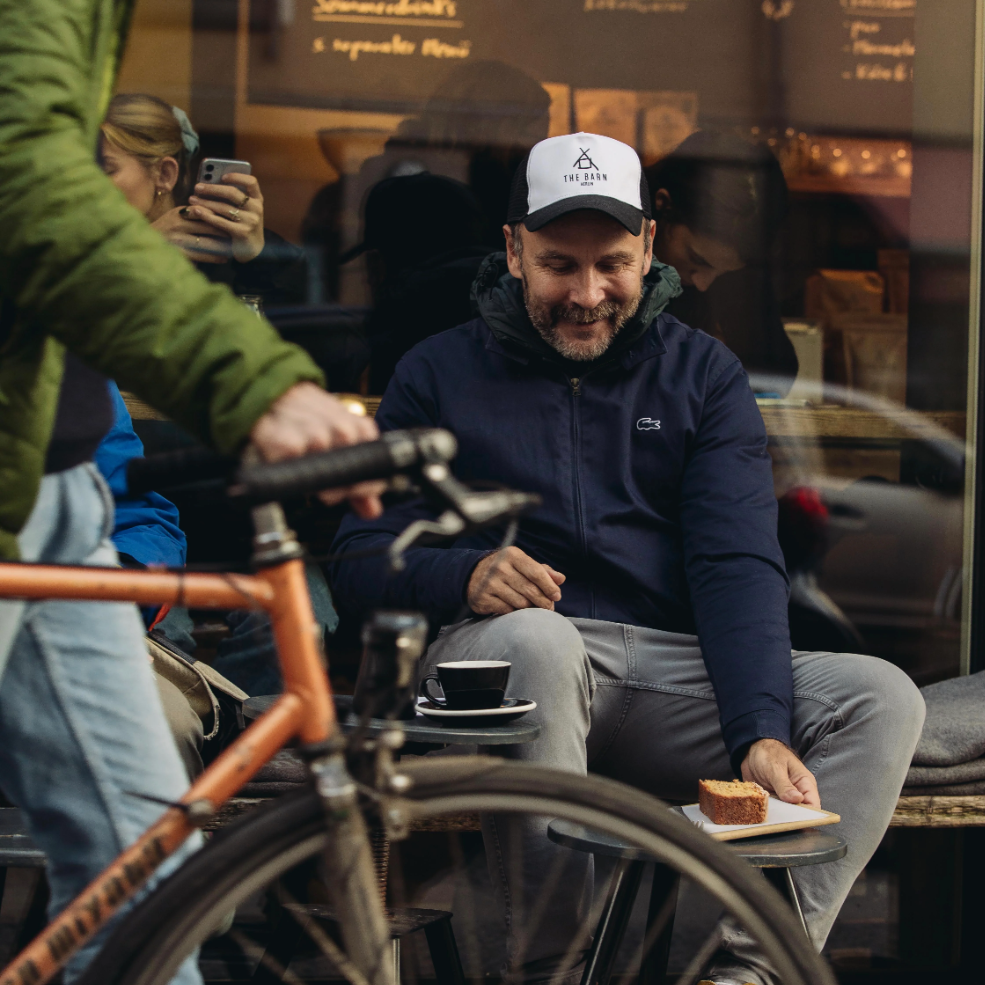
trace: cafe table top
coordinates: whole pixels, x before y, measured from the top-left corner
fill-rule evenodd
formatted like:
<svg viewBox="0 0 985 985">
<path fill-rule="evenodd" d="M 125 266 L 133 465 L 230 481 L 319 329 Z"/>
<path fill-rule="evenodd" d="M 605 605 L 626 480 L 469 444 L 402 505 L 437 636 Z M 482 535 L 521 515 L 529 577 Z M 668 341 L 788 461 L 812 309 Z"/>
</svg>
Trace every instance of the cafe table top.
<svg viewBox="0 0 985 985">
<path fill-rule="evenodd" d="M 479 745 L 483 746 L 524 744 L 538 738 L 542 726 L 522 718 L 504 725 L 494 725 L 471 727 L 441 725 L 419 714 L 414 719 L 401 722 L 408 743 L 432 745 Z M 336 710 L 344 732 L 353 731 L 358 719 L 352 709 L 352 695 L 334 695 Z M 248 719 L 255 719 L 269 708 L 280 695 L 265 695 L 249 698 L 244 703 L 244 716 Z M 371 735 L 390 727 L 391 723 L 380 719 L 371 719 L 368 728 Z"/>
</svg>

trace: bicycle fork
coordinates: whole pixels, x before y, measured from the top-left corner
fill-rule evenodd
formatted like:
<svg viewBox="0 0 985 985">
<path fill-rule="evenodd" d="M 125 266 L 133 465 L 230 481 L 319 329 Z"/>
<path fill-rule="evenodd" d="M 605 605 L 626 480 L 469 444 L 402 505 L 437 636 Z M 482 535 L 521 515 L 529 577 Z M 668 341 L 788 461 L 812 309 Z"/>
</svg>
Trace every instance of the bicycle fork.
<svg viewBox="0 0 985 985">
<path fill-rule="evenodd" d="M 399 977 L 399 959 L 391 946 L 388 920 L 384 909 L 385 879 L 381 892 L 372 855 L 367 824 L 359 804 L 359 789 L 373 792 L 371 812 L 377 814 L 386 839 L 404 839 L 409 831 L 400 814 L 392 809 L 391 797 L 405 792 L 409 781 L 395 770 L 395 755 L 404 743 L 404 732 L 395 718 L 412 706 L 417 665 L 426 645 L 427 622 L 419 613 L 384 611 L 374 613 L 363 629 L 364 654 L 359 681 L 364 682 L 362 724 L 375 712 L 390 721 L 390 726 L 372 739 L 359 728 L 347 747 L 348 764 L 340 749 L 313 759 L 309 765 L 325 809 L 331 836 L 324 858 L 329 892 L 335 897 L 335 910 L 349 958 L 366 980 L 356 985 L 395 985 Z M 352 969 L 339 968 L 353 981 Z"/>
<path fill-rule="evenodd" d="M 356 784 L 347 769 L 342 753 L 335 753 L 313 761 L 310 765 L 317 789 L 325 807 L 329 836 L 323 859 L 327 887 L 333 902 L 347 957 L 354 967 L 338 969 L 356 985 L 396 985 L 395 967 L 390 958 L 390 937 L 388 920 L 384 910 L 366 823 L 360 809 Z"/>
</svg>

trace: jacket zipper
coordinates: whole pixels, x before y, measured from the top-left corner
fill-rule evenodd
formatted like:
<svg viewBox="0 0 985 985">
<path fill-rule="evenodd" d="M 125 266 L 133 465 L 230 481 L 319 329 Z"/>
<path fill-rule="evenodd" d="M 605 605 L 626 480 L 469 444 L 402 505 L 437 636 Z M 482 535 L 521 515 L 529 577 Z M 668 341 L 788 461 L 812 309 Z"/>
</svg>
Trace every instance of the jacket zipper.
<svg viewBox="0 0 985 985">
<path fill-rule="evenodd" d="M 580 432 L 580 411 L 578 398 L 581 394 L 581 378 L 569 378 L 572 395 L 573 472 L 574 492 L 574 502 L 580 542 L 583 557 L 587 560 L 588 554 L 583 511 L 580 469 L 581 465 Z M 590 583 L 590 590 L 591 618 L 595 618 L 595 603 L 594 586 Z"/>
</svg>

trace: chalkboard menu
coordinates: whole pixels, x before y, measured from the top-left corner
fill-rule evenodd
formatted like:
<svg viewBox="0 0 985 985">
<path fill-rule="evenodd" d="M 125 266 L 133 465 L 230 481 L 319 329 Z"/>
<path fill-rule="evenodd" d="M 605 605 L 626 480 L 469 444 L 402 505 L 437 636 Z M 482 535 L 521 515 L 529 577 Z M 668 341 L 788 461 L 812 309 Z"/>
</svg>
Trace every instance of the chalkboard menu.
<svg viewBox="0 0 985 985">
<path fill-rule="evenodd" d="M 766 120 L 802 129 L 901 133 L 910 129 L 916 0 L 298 0 L 293 22 L 263 29 L 263 17 L 252 18 L 248 98 L 255 103 L 398 112 L 417 112 L 451 75 L 479 62 L 503 62 L 540 82 L 569 86 L 576 99 L 578 91 L 674 92 L 695 93 L 702 121 L 753 124 Z"/>
<path fill-rule="evenodd" d="M 794 9 L 779 24 L 782 76 L 787 113 L 793 125 L 817 131 L 850 131 L 904 135 L 911 129 L 917 0 L 799 0 L 795 5 L 785 0 Z M 930 16 L 932 0 L 922 0 Z M 767 0 L 779 8 L 781 0 Z"/>
</svg>

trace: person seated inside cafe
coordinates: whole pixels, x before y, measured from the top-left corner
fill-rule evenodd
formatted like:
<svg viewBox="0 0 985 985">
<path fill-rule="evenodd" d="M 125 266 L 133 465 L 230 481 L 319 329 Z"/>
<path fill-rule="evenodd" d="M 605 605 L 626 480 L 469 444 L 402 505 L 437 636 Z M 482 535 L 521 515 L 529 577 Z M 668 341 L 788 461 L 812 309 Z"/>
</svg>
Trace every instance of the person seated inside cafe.
<svg viewBox="0 0 985 985">
<path fill-rule="evenodd" d="M 686 324 L 719 338 L 739 359 L 758 391 L 787 394 L 798 372 L 796 352 L 783 327 L 773 279 L 773 255 L 787 208 L 787 186 L 778 161 L 768 147 L 728 133 L 709 130 L 693 133 L 671 153 L 646 170 L 654 221 L 654 257 L 676 269 L 684 290 L 668 304 L 668 312 Z"/>
<path fill-rule="evenodd" d="M 364 209 L 364 239 L 341 258 L 342 264 L 365 254 L 373 305 L 364 328 L 370 347 L 369 392 L 382 395 L 400 358 L 415 344 L 432 335 L 462 323 L 471 316 L 471 286 L 480 265 L 490 248 L 482 243 L 484 218 L 480 203 L 465 183 L 427 172 L 384 179 L 371 189 Z"/>
<path fill-rule="evenodd" d="M 227 624 L 230 633 L 217 643 L 215 656 L 206 664 L 195 659 L 197 643 L 193 634 L 195 625 L 186 606 L 145 607 L 141 612 L 150 637 L 148 646 L 154 659 L 155 680 L 166 719 L 189 778 L 194 780 L 239 731 L 234 704 L 253 694 L 279 693 L 283 688 L 269 614 L 263 611 L 229 610 L 216 615 Z M 121 566 L 140 569 L 154 567 L 182 568 L 187 561 L 187 541 L 175 504 L 157 492 L 134 494 L 129 490 L 127 472 L 129 462 L 144 455 L 143 443 L 135 431 L 128 408 L 115 382 L 106 381 L 113 406 L 113 424 L 94 453 L 94 460 L 114 499 L 114 526 L 111 537 Z M 323 637 L 335 631 L 338 621 L 324 575 L 316 564 L 306 564 L 308 587 L 317 626 Z"/>
<path fill-rule="evenodd" d="M 838 812 L 849 852 L 841 861 L 792 870 L 814 944 L 820 949 L 853 883 L 876 849 L 891 819 L 924 718 L 921 694 L 902 670 L 869 655 L 791 651 L 787 614 L 788 582 L 777 537 L 777 509 L 764 425 L 742 363 L 724 344 L 667 312 L 682 288 L 676 271 L 655 259 L 651 199 L 636 151 L 612 138 L 582 132 L 548 139 L 534 146 L 514 183 L 504 252 L 488 256 L 475 283 L 476 318 L 417 345 L 398 365 L 376 418 L 381 428 L 447 427 L 459 440 L 453 472 L 463 482 L 496 483 L 541 495 L 543 504 L 521 522 L 514 546 L 497 552 L 500 534 L 484 532 L 408 551 L 405 569 L 390 575 L 382 552 L 411 520 L 431 514 L 420 500 L 398 505 L 373 522 L 346 517 L 332 550 L 345 556 L 330 571 L 336 601 L 352 614 L 379 607 L 424 609 L 437 635 L 421 663 L 422 677 L 442 662 L 504 660 L 512 664 L 507 696 L 537 701 L 527 719 L 542 726 L 537 741 L 509 748 L 508 755 L 577 773 L 598 772 L 677 802 L 694 802 L 700 779 L 755 780 L 779 799 Z M 592 861 L 548 841 L 543 823 L 497 820 L 498 850 L 486 847 L 508 922 L 536 905 L 546 907 L 545 925 L 522 947 L 510 936 L 512 972 L 522 981 L 577 981 L 581 968 L 562 980 L 554 976 L 592 896 Z M 706 978 L 731 985 L 774 982 L 748 937 L 725 931 Z M 564 876 L 546 901 L 540 881 L 556 860 Z M 507 862 L 523 852 L 522 875 Z"/>
<path fill-rule="evenodd" d="M 200 140 L 184 111 L 148 94 L 131 93 L 115 95 L 109 106 L 100 134 L 99 161 L 104 171 L 125 196 L 169 242 L 178 247 L 210 280 L 227 284 L 237 295 L 260 297 L 265 304 L 299 303 L 305 299 L 307 273 L 304 252 L 264 226 L 263 198 L 258 179 L 253 175 L 227 174 L 221 184 L 196 183 Z"/>
</svg>

